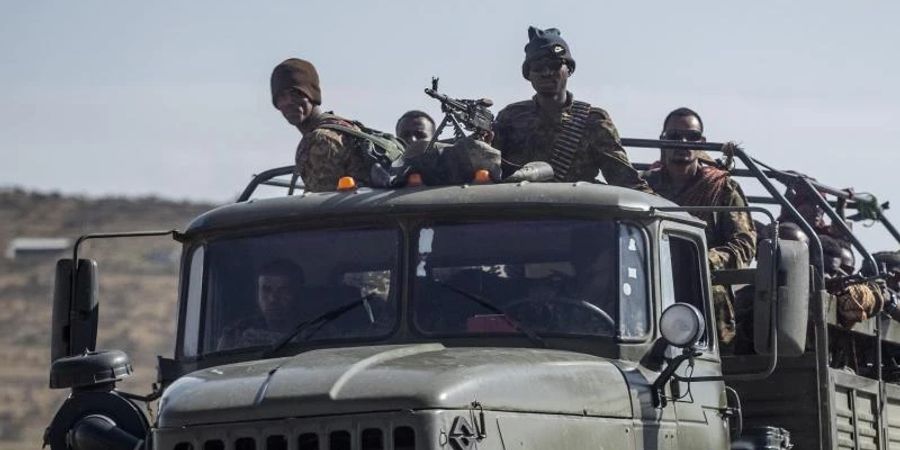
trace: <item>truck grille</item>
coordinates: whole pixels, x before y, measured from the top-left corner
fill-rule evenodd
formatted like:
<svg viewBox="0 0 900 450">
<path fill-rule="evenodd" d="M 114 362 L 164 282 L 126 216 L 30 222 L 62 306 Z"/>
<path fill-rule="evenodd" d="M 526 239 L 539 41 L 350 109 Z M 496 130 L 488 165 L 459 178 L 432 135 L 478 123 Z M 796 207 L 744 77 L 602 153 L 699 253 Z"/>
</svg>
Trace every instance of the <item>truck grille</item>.
<svg viewBox="0 0 900 450">
<path fill-rule="evenodd" d="M 171 450 L 286 450 L 290 449 L 305 450 L 415 450 L 415 432 L 410 426 L 399 426 L 389 430 L 384 430 L 380 428 L 364 428 L 355 435 L 349 430 L 335 430 L 328 432 L 302 432 L 295 434 L 273 434 L 259 437 L 247 436 L 227 440 L 219 439 L 209 439 L 201 441 L 195 446 L 195 442 L 181 442 L 175 445 Z M 291 441 L 295 441 L 295 445 L 291 447 Z"/>
</svg>

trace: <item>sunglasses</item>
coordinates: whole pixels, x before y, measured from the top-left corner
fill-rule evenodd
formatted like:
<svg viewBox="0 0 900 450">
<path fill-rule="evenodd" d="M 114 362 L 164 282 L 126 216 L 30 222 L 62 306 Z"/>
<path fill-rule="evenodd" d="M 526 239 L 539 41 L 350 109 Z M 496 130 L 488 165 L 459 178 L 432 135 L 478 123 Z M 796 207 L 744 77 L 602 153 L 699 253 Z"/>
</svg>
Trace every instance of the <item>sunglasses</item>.
<svg viewBox="0 0 900 450">
<path fill-rule="evenodd" d="M 542 60 L 534 62 L 530 64 L 529 69 L 531 72 L 540 73 L 544 72 L 548 70 L 552 72 L 558 71 L 565 63 L 565 61 L 558 59 L 553 59 L 549 60 Z"/>
<path fill-rule="evenodd" d="M 666 140 L 682 141 L 695 142 L 701 141 L 703 138 L 702 132 L 695 130 L 671 130 L 661 133 L 661 139 Z"/>
</svg>

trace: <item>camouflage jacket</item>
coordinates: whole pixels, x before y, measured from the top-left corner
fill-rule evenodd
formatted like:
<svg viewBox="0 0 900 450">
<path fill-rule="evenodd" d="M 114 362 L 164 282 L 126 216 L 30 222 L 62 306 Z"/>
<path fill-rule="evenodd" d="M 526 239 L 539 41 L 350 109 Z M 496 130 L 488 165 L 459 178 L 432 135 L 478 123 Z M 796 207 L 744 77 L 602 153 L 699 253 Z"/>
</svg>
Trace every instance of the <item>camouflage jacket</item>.
<svg viewBox="0 0 900 450">
<path fill-rule="evenodd" d="M 501 151 L 503 160 L 503 177 L 508 176 L 527 162 L 538 161 L 550 162 L 553 152 L 553 146 L 565 116 L 571 113 L 573 98 L 572 93 L 567 93 L 567 101 L 561 111 L 548 112 L 541 109 L 534 98 L 512 104 L 500 111 L 494 125 L 495 137 L 491 145 Z M 567 175 L 567 181 L 584 181 L 593 182 L 600 172 L 608 183 L 648 192 L 652 192 L 640 175 L 631 165 L 624 149 L 621 145 L 617 130 L 606 111 L 592 107 L 588 117 L 588 121 L 575 158 Z"/>
<path fill-rule="evenodd" d="M 733 269 L 747 267 L 755 257 L 756 249 L 756 231 L 750 214 L 741 212 L 697 213 L 693 214 L 707 223 L 706 233 L 709 250 L 708 254 L 710 263 L 712 269 Z M 724 171 L 710 167 L 701 166 L 695 178 L 678 191 L 664 169 L 654 169 L 647 174 L 646 179 L 652 189 L 665 198 L 681 206 L 727 206 L 746 207 L 747 202 L 739 184 Z"/>
<path fill-rule="evenodd" d="M 358 186 L 366 186 L 370 184 L 370 171 L 373 161 L 367 158 L 361 148 L 357 138 L 335 130 L 319 128 L 320 125 L 327 123 L 336 124 L 355 129 L 360 129 L 350 121 L 325 112 L 317 117 L 310 118 L 309 122 L 301 125 L 302 138 L 296 151 L 296 169 L 304 183 L 306 191 L 319 192 L 335 190 L 339 179 L 344 176 L 350 176 L 354 178 Z"/>
</svg>

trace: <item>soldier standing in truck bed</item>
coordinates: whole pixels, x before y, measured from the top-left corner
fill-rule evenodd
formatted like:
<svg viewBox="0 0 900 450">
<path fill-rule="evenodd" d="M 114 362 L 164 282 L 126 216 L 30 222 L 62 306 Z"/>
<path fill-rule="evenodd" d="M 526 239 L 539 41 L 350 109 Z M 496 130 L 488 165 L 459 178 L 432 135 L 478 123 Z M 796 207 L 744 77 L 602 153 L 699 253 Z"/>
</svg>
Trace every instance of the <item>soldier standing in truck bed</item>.
<svg viewBox="0 0 900 450">
<path fill-rule="evenodd" d="M 271 91 L 273 104 L 291 125 L 296 126 L 303 136 L 296 151 L 296 174 L 301 177 L 307 190 L 315 192 L 335 190 L 339 179 L 345 176 L 351 176 L 358 185 L 370 186 L 373 165 L 380 164 L 387 166 L 402 153 L 402 145 L 394 141 L 376 140 L 372 143 L 372 133 L 377 131 L 365 128 L 358 122 L 346 119 L 320 109 L 322 99 L 318 73 L 311 63 L 302 59 L 290 58 L 276 66 L 271 77 Z M 379 142 L 387 142 L 387 147 L 383 146 L 378 151 Z"/>
<path fill-rule="evenodd" d="M 747 202 L 739 185 L 725 170 L 701 163 L 698 150 L 674 149 L 662 149 L 661 154 L 661 167 L 649 171 L 646 178 L 651 188 L 660 195 L 682 206 L 714 206 L 747 207 Z M 746 268 L 756 255 L 756 231 L 750 214 L 745 212 L 696 212 L 692 214 L 707 222 L 708 261 L 712 270 Z M 668 114 L 664 121 L 661 139 L 689 142 L 705 142 L 702 119 L 696 112 L 687 108 L 679 108 Z M 714 286 L 714 296 L 720 341 L 729 343 L 734 336 L 735 320 L 733 296 L 721 286 Z"/>
<path fill-rule="evenodd" d="M 522 76 L 530 81 L 536 93 L 532 99 L 511 104 L 499 112 L 493 131 L 495 135 L 491 146 L 500 150 L 503 160 L 502 168 L 504 178 L 531 161 L 544 161 L 552 164 L 556 181 L 594 181 L 600 171 L 608 183 L 651 192 L 646 183 L 631 165 L 619 139 L 617 130 L 606 111 L 583 102 L 575 101 L 572 93 L 566 90 L 567 80 L 574 71 L 575 63 L 569 48 L 557 29 L 540 30 L 531 26 L 528 31 L 529 41 L 525 48 L 526 57 L 522 67 Z"/>
</svg>

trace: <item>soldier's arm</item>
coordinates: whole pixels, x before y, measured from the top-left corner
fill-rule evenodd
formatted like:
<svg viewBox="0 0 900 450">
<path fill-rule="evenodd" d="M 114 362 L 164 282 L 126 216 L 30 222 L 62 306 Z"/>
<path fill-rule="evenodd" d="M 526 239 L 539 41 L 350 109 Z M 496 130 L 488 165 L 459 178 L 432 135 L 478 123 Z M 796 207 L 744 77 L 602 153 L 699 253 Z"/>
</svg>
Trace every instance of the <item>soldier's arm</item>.
<svg viewBox="0 0 900 450">
<path fill-rule="evenodd" d="M 327 130 L 315 130 L 305 135 L 301 141 L 296 154 L 296 163 L 297 169 L 304 183 L 306 190 L 314 192 L 332 191 L 336 189 L 338 180 L 342 177 L 348 175 L 349 150 L 343 143 L 341 136 L 334 132 Z"/>
<path fill-rule="evenodd" d="M 631 165 L 626 152 L 621 143 L 617 129 L 607 114 L 603 112 L 588 128 L 590 143 L 589 150 L 598 154 L 601 173 L 609 184 L 626 187 L 649 193 L 654 193 L 637 170 Z"/>
<path fill-rule="evenodd" d="M 743 212 L 730 212 L 728 213 L 720 213 L 720 219 L 717 232 L 723 234 L 725 244 L 710 249 L 708 253 L 711 269 L 734 269 L 747 267 L 755 257 L 757 236 L 753 222 L 749 213 Z M 747 202 L 738 184 L 732 180 L 729 180 L 729 190 L 724 206 L 747 207 Z"/>
</svg>

